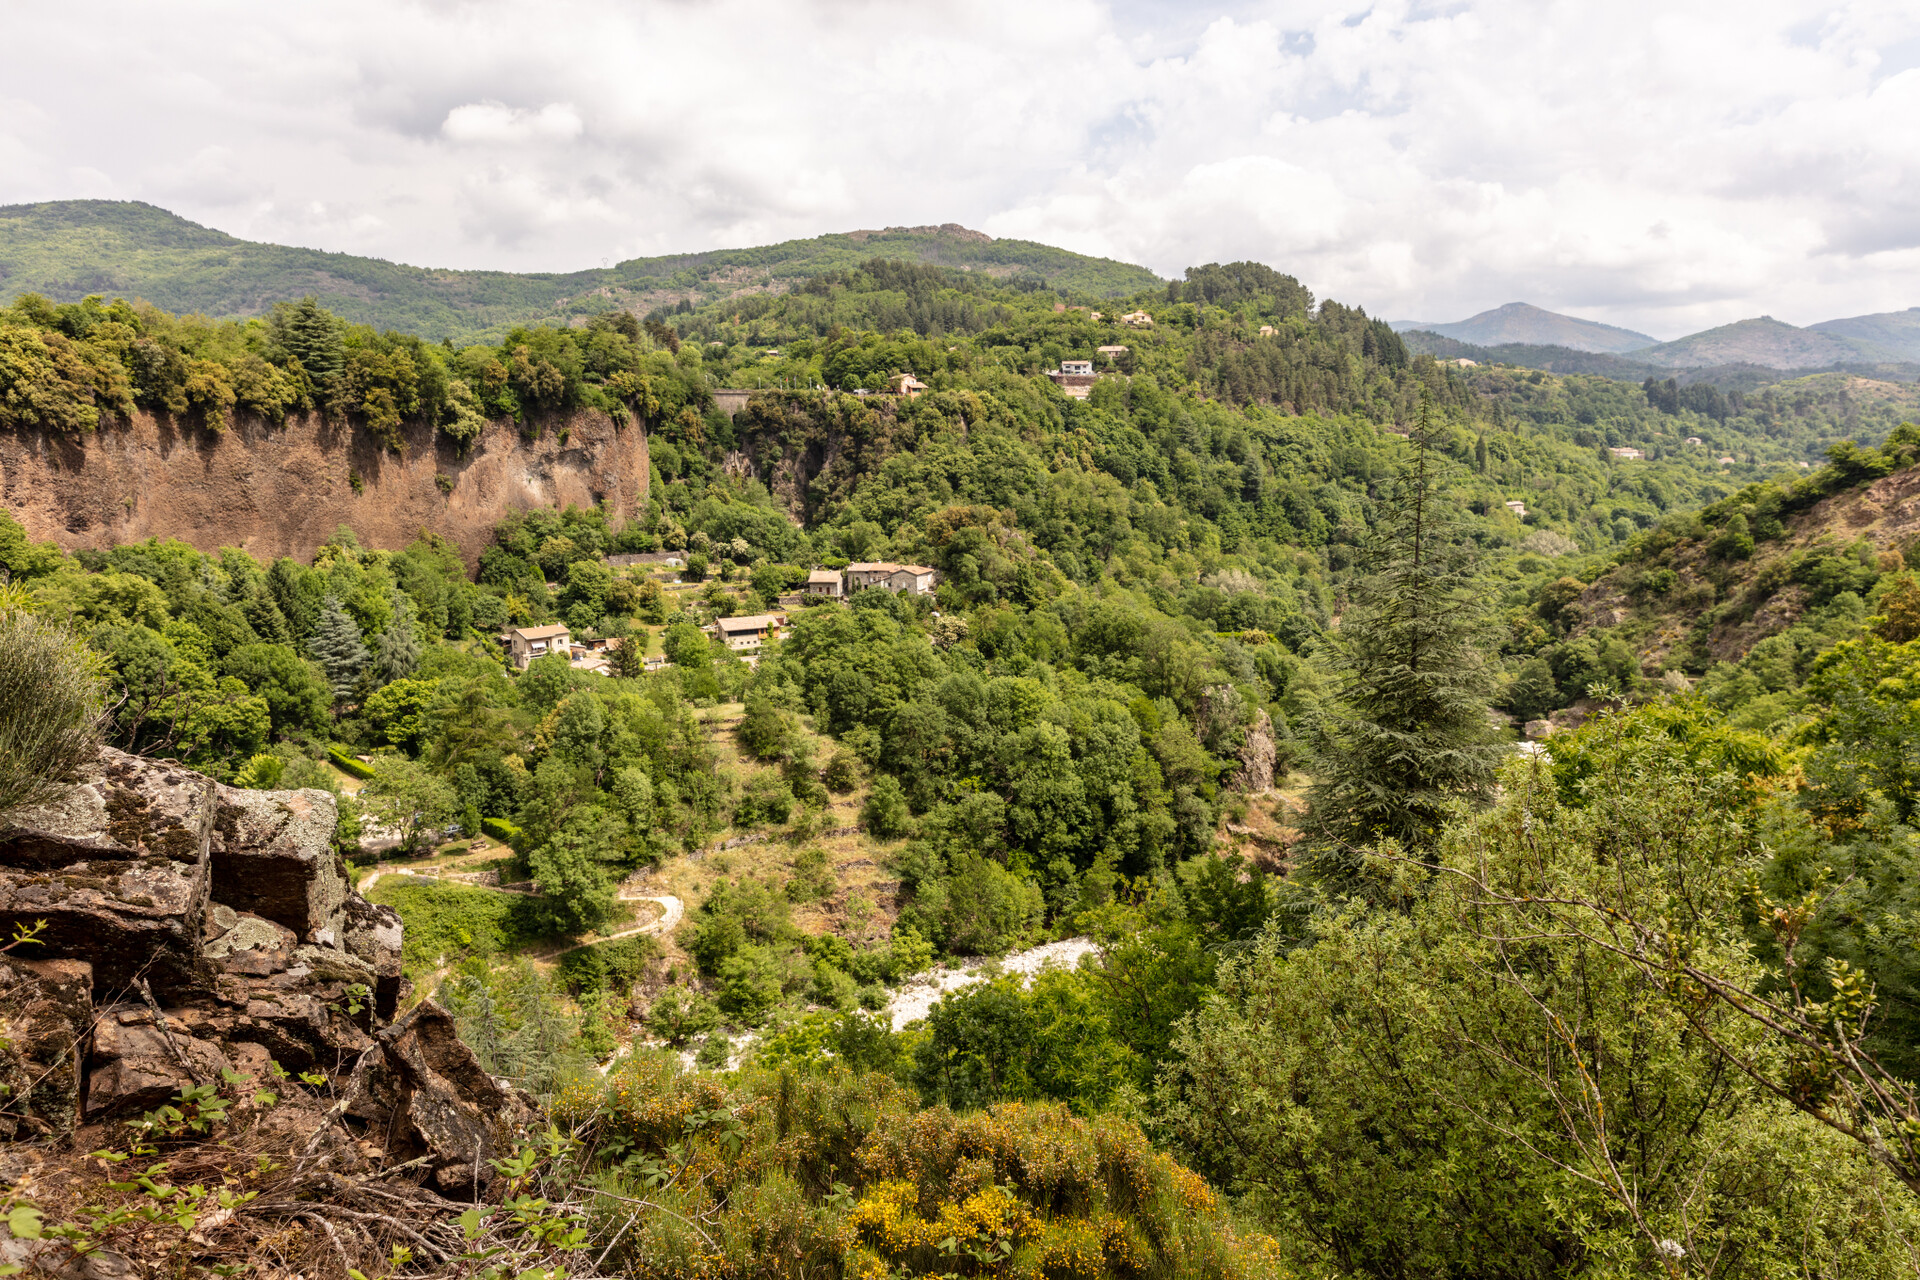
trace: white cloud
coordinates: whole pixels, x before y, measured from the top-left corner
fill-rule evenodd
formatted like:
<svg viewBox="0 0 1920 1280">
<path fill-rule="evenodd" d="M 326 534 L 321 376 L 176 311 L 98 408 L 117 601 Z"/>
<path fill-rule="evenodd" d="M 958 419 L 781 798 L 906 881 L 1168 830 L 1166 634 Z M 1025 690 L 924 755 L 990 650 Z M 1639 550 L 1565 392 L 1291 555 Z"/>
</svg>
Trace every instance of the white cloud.
<svg viewBox="0 0 1920 1280">
<path fill-rule="evenodd" d="M 513 108 L 496 101 L 459 105 L 448 112 L 439 132 L 446 138 L 458 144 L 491 145 L 530 143 L 563 143 L 579 138 L 585 126 L 571 103 L 549 103 L 536 110 Z"/>
<path fill-rule="evenodd" d="M 618 257 L 755 243 L 863 226 L 950 221 L 1142 262 L 1168 275 L 1191 263 L 1252 257 L 1298 275 L 1318 292 L 1394 317 L 1449 319 L 1516 298 L 1669 335 L 1762 312 L 1799 322 L 1920 303 L 1920 155 L 1908 140 L 1920 108 L 1920 13 L 1899 0 L 1759 0 L 1737 8 L 1694 0 L 1463 0 L 1450 4 L 1221 0 L 1209 9 L 1113 0 L 959 0 L 936 7 L 858 0 L 671 3 L 340 0 L 325 9 L 102 1 L 18 8 L 8 18 L 14 59 L 0 129 L 0 201 L 107 195 L 151 200 L 233 233 L 436 265 L 563 271 Z"/>
</svg>

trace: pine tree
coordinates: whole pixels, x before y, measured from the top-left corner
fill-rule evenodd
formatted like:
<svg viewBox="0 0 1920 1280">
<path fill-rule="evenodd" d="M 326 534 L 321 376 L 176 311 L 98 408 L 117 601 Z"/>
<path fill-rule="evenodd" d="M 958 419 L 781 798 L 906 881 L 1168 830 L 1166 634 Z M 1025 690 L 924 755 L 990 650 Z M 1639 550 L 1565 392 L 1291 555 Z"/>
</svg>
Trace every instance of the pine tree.
<svg viewBox="0 0 1920 1280">
<path fill-rule="evenodd" d="M 328 595 L 324 600 L 319 621 L 309 642 L 309 650 L 325 671 L 336 702 L 345 702 L 353 697 L 369 658 L 360 629 L 336 596 Z"/>
<path fill-rule="evenodd" d="M 1319 731 L 1307 824 L 1310 870 L 1335 890 L 1357 888 L 1360 848 L 1391 839 L 1415 855 L 1432 846 L 1449 812 L 1459 803 L 1488 801 L 1500 748 L 1487 714 L 1492 679 L 1478 652 L 1486 624 L 1485 595 L 1477 580 L 1478 552 L 1444 499 L 1429 406 L 1424 400 L 1412 440 L 1416 453 L 1381 512 L 1338 630 L 1322 650 L 1337 697 Z"/>
<path fill-rule="evenodd" d="M 1481 434 L 1477 439 L 1475 451 L 1476 470 L 1481 475 L 1486 475 L 1488 468 L 1488 450 L 1485 435 Z"/>
<path fill-rule="evenodd" d="M 378 682 L 383 685 L 412 675 L 421 657 L 421 647 L 417 634 L 417 609 L 410 595 L 396 589 L 392 594 L 392 622 L 375 640 L 373 651 L 373 671 Z"/>
</svg>

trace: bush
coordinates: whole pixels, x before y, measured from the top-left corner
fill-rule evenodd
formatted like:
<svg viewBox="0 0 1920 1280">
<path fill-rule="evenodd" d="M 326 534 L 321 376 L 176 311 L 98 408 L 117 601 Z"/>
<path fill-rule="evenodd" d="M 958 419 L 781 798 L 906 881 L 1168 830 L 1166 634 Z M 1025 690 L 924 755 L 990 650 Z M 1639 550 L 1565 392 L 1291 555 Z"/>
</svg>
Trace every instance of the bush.
<svg viewBox="0 0 1920 1280">
<path fill-rule="evenodd" d="M 555 1103 L 556 1121 L 628 1165 L 694 1158 L 714 1176 L 631 1193 L 660 1207 L 642 1211 L 608 1260 L 610 1269 L 657 1276 L 772 1274 L 767 1258 L 781 1259 L 780 1274 L 863 1277 L 947 1275 L 976 1272 L 969 1259 L 993 1248 L 995 1261 L 976 1273 L 1064 1280 L 1242 1280 L 1280 1275 L 1273 1239 L 1234 1227 L 1205 1181 L 1153 1147 L 1137 1126 L 1110 1116 L 1082 1120 L 1056 1104 L 1009 1105 L 967 1115 L 919 1107 L 913 1095 L 881 1073 L 807 1068 L 824 1033 L 841 1061 L 885 1060 L 901 1040 L 876 1019 L 810 1020 L 777 1038 L 779 1069 L 747 1068 L 728 1078 L 685 1072 L 673 1054 L 645 1052 L 625 1061 L 603 1081 L 585 1076 L 565 1089 Z M 632 1211 L 623 1205 L 606 1229 L 611 1237 Z M 713 1063 L 726 1049 L 716 1036 L 704 1054 Z M 1018 1253 L 1004 1258 L 999 1240 Z"/>
<path fill-rule="evenodd" d="M 718 1024 L 719 1015 L 711 1000 L 700 994 L 678 986 L 667 988 L 654 998 L 645 1020 L 648 1031 L 678 1048 L 711 1030 Z"/>
<path fill-rule="evenodd" d="M 860 821 L 869 833 L 877 839 L 887 840 L 899 838 L 909 834 L 912 828 L 912 817 L 899 781 L 890 775 L 883 775 L 876 780 L 872 791 L 860 812 Z"/>
<path fill-rule="evenodd" d="M 328 753 L 332 763 L 345 772 L 358 779 L 369 779 L 375 774 L 372 767 L 361 762 L 350 755 L 346 749 L 336 744 L 329 746 Z"/>
<path fill-rule="evenodd" d="M 95 659 L 66 627 L 28 614 L 8 601 L 0 604 L 0 813 L 53 800 L 78 767 L 93 757 L 99 746 L 104 688 Z"/>
<path fill-rule="evenodd" d="M 822 774 L 822 781 L 829 790 L 838 794 L 847 794 L 860 784 L 861 771 L 858 759 L 852 753 L 837 749 L 828 760 Z"/>
<path fill-rule="evenodd" d="M 511 847 L 516 847 L 515 842 L 523 835 L 522 830 L 507 820 L 499 818 L 486 818 L 481 821 L 480 828 L 483 833 Z"/>
</svg>

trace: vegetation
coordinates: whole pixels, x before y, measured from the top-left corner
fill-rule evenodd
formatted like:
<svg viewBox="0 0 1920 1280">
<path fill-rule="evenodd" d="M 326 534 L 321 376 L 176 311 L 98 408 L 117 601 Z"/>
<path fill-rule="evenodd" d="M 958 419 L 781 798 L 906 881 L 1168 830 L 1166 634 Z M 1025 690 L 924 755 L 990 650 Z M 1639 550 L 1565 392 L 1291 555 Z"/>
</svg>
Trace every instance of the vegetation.
<svg viewBox="0 0 1920 1280">
<path fill-rule="evenodd" d="M 19 591 L 0 583 L 0 815 L 51 800 L 79 766 L 90 760 L 99 746 L 102 711 L 102 685 L 95 656 L 66 626 L 27 613 Z"/>
<path fill-rule="evenodd" d="M 873 257 L 919 260 L 1103 295 L 1129 293 L 1159 285 L 1150 271 L 1109 260 L 1090 258 L 1031 242 L 993 239 L 953 229 L 920 228 L 833 235 L 763 247 L 631 260 L 607 268 L 560 274 L 520 274 L 413 267 L 349 255 L 242 241 L 143 203 L 80 200 L 0 207 L 0 257 L 7 281 L 0 302 L 31 291 L 61 302 L 77 302 L 86 294 L 115 292 L 179 312 L 239 320 L 266 314 L 275 304 L 309 294 L 354 323 L 419 334 L 431 343 L 494 340 L 516 326 L 566 322 L 611 309 L 648 310 L 662 298 L 706 302 L 852 268 Z"/>
<path fill-rule="evenodd" d="M 1920 607 L 1897 502 L 1916 476 L 1920 428 L 1833 446 L 1822 468 L 1772 481 L 1662 443 L 1703 419 L 1661 387 L 1447 368 L 1409 355 L 1373 320 L 1247 264 L 1201 267 L 1149 298 L 1154 327 L 1119 328 L 1068 297 L 916 265 L 877 261 L 780 295 L 524 335 L 526 352 L 574 353 L 590 390 L 596 350 L 630 360 L 662 407 L 641 409 L 656 470 L 641 513 L 617 527 L 600 510 L 528 511 L 501 522 L 472 575 L 441 540 L 370 550 L 344 529 L 301 564 L 159 541 L 65 556 L 0 518 L 0 556 L 36 617 L 71 619 L 108 671 L 111 740 L 238 780 L 337 786 L 333 761 L 371 760 L 340 840 L 389 839 L 399 859 L 476 829 L 505 840 L 523 893 L 385 878 L 372 891 L 407 917 L 409 970 L 452 1008 L 486 1067 L 544 1096 L 582 1145 L 553 1155 L 582 1226 L 623 1267 L 648 1274 L 1231 1275 L 1882 1275 L 1915 1266 L 1920 987 L 1913 965 Z M 911 560 L 938 570 L 936 592 L 800 604 L 751 666 L 703 629 L 717 617 L 775 609 L 812 566 Z M 552 620 L 671 665 L 592 674 L 556 654 L 509 669 L 499 628 Z M 1707 419 L 1761 460 L 1812 450 L 1842 419 L 1816 407 L 1768 426 L 1747 413 Z M 672 937 L 593 941 L 619 925 L 619 886 L 643 872 L 688 908 Z M 981 977 L 896 1030 L 896 989 L 938 960 L 984 962 Z M 330 367 L 317 307 L 251 328 L 305 370 Z M 1074 935 L 1096 944 L 1078 966 L 1027 978 L 990 968 L 1006 952 Z M 1114 345 L 1113 375 L 1072 401 L 1041 375 L 1058 358 Z M 43 344 L 80 314 L 26 306 L 12 328 Z M 715 384 L 767 384 L 735 418 L 705 409 Z M 684 551 L 688 571 L 614 567 L 612 552 Z M 1518 724 L 1551 717 L 1544 754 L 1509 752 Z M 929 384 L 919 397 L 856 395 L 904 371 Z M 1617 460 L 1613 439 L 1651 443 L 1649 459 Z M 560 411 L 521 403 L 529 431 Z"/>
</svg>

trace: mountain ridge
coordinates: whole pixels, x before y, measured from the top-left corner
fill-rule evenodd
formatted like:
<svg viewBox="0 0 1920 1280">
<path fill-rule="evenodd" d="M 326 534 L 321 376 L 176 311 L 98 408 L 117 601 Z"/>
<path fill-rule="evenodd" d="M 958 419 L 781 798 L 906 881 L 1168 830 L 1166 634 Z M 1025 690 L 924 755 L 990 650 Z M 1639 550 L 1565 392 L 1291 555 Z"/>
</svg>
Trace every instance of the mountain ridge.
<svg viewBox="0 0 1920 1280">
<path fill-rule="evenodd" d="M 1523 302 L 1511 302 L 1456 322 L 1392 321 L 1391 326 L 1398 332 L 1420 330 L 1485 347 L 1512 344 L 1547 345 L 1597 353 L 1620 354 L 1658 345 L 1660 340 L 1636 331 L 1554 312 Z"/>
<path fill-rule="evenodd" d="M 873 258 L 900 258 L 1009 278 L 1032 277 L 1050 287 L 1095 296 L 1125 296 L 1163 283 L 1145 268 L 1022 240 L 996 239 L 954 224 L 857 230 L 770 245 L 629 259 L 610 267 L 563 273 L 525 273 L 421 267 L 362 256 L 244 240 L 144 203 L 92 200 L 0 206 L 0 305 L 30 291 L 64 303 L 95 293 L 143 298 L 167 310 L 235 319 L 262 313 L 275 302 L 309 295 L 353 321 L 420 334 L 430 339 L 471 340 L 529 322 L 561 323 L 610 309 L 649 310 L 686 299 L 698 304 L 759 292 L 781 291 L 814 276 L 853 268 Z"/>
</svg>

